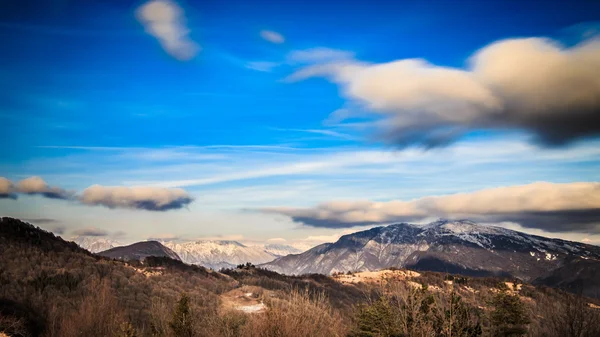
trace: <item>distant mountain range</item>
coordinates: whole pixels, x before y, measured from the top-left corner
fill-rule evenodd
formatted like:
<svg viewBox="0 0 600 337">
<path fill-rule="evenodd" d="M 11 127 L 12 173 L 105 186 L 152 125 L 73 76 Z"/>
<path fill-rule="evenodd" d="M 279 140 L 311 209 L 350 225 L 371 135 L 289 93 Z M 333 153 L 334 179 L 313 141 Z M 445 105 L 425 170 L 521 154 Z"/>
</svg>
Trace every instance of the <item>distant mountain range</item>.
<svg viewBox="0 0 600 337">
<path fill-rule="evenodd" d="M 263 247 L 265 251 L 277 257 L 288 256 L 286 255 L 294 254 L 298 254 L 303 252 L 304 251 L 300 249 L 289 245 L 277 244 L 265 244 Z"/>
<path fill-rule="evenodd" d="M 597 296 L 600 292 L 600 277 L 596 277 L 600 272 L 600 247 L 574 242 L 531 235 L 498 227 L 480 225 L 467 220 L 455 221 L 440 220 L 424 226 L 404 223 L 375 228 L 343 236 L 336 243 L 325 243 L 300 254 L 285 256 L 260 266 L 284 274 L 298 274 L 315 273 L 330 274 L 335 272 L 358 271 L 373 271 L 391 267 L 399 267 L 420 270 L 436 271 L 476 276 L 500 276 L 515 277 L 526 281 L 565 287 L 581 287 L 588 295 Z"/>
<path fill-rule="evenodd" d="M 200 240 L 198 241 L 183 242 L 171 241 L 159 241 L 162 245 L 171 250 L 185 263 L 199 265 L 216 270 L 224 268 L 233 268 L 239 264 L 244 264 L 248 262 L 255 264 L 259 264 L 271 261 L 279 257 L 294 254 L 301 253 L 302 251 L 292 246 L 277 244 L 255 245 L 245 245 L 237 241 L 223 240 Z M 83 248 L 93 253 L 100 253 L 104 255 L 105 251 L 114 248 L 123 246 L 119 242 L 102 237 L 84 236 L 76 237 L 73 241 Z M 118 255 L 124 250 L 121 249 L 117 250 L 111 250 L 110 254 L 116 251 Z M 134 246 L 137 247 L 146 248 L 143 246 Z M 131 253 L 131 247 L 127 249 Z"/>
<path fill-rule="evenodd" d="M 200 265 L 217 270 L 224 268 L 230 268 L 243 263 L 250 262 L 254 264 L 258 264 L 268 262 L 274 260 L 277 256 L 265 250 L 264 247 L 254 246 L 247 246 L 237 241 L 221 240 L 207 240 L 205 241 L 197 241 L 180 243 L 171 241 L 166 241 L 162 243 L 176 252 L 181 256 L 183 261 L 187 263 Z"/>
<path fill-rule="evenodd" d="M 123 247 L 115 247 L 98 253 L 103 256 L 122 259 L 142 259 L 147 256 L 166 256 L 191 264 L 199 265 L 217 270 L 234 267 L 247 262 L 284 274 L 295 275 L 314 273 L 329 274 L 337 272 L 358 271 L 374 271 L 392 267 L 477 276 L 496 276 L 518 278 L 524 281 L 570 289 L 582 289 L 586 295 L 600 297 L 600 247 L 574 242 L 531 235 L 498 227 L 482 225 L 466 220 L 455 221 L 441 220 L 424 226 L 404 223 L 374 228 L 343 236 L 336 243 L 326 243 L 303 252 L 291 246 L 272 244 L 262 246 L 246 245 L 236 241 L 218 240 L 205 240 L 189 242 L 163 241 L 146 241 Z M 96 252 L 104 246 L 116 245 L 113 241 L 102 239 L 78 239 L 77 243 L 92 252 Z"/>
<path fill-rule="evenodd" d="M 93 253 L 96 253 L 120 246 L 123 246 L 123 244 L 117 241 L 110 239 L 101 237 L 89 236 L 78 236 L 70 239 L 81 247 Z"/>
<path fill-rule="evenodd" d="M 147 256 L 164 257 L 168 257 L 172 259 L 181 261 L 181 260 L 177 253 L 166 247 L 159 242 L 155 241 L 146 241 L 135 243 L 131 245 L 112 248 L 108 250 L 100 252 L 97 254 L 105 257 L 123 260 L 138 260 L 143 261 Z"/>
</svg>

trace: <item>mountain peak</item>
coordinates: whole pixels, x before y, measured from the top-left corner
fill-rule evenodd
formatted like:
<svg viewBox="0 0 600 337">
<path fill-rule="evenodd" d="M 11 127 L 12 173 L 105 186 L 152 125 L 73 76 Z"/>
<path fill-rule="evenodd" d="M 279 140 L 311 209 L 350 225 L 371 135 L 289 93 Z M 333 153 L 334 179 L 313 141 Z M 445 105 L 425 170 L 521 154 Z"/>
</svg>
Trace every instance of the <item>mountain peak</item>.
<svg viewBox="0 0 600 337">
<path fill-rule="evenodd" d="M 423 225 L 424 228 L 443 227 L 450 225 L 462 225 L 466 227 L 469 226 L 478 226 L 476 227 L 483 226 L 478 224 L 473 221 L 466 219 L 449 219 L 441 218 L 439 219 L 424 226 Z"/>
<path fill-rule="evenodd" d="M 285 256 L 262 266 L 269 269 L 286 274 L 322 273 L 329 274 L 336 272 L 359 271 L 374 271 L 391 267 L 448 272 L 476 276 L 509 276 L 529 281 L 546 276 L 549 272 L 573 261 L 582 260 L 600 262 L 600 248 L 581 243 L 541 237 L 499 227 L 484 225 L 465 219 L 454 220 L 440 219 L 426 225 L 418 225 L 402 223 L 379 227 L 342 236 L 337 242 L 316 247 L 301 254 Z"/>
<path fill-rule="evenodd" d="M 181 261 L 181 259 L 174 251 L 157 241 L 145 241 L 139 242 L 126 246 L 112 248 L 108 250 L 97 253 L 99 255 L 111 258 L 126 260 L 143 260 L 149 256 L 167 257 Z"/>
</svg>

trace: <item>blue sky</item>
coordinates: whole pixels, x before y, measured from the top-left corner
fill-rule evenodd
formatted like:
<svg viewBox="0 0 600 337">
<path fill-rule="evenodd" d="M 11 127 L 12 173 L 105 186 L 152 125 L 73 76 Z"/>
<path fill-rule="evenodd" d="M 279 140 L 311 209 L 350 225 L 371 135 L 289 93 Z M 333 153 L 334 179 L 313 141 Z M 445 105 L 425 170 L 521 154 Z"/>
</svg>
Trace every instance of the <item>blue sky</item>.
<svg viewBox="0 0 600 337">
<path fill-rule="evenodd" d="M 307 246 L 363 227 L 350 223 L 342 228 L 300 222 L 294 212 L 270 212 L 275 207 L 309 208 L 334 200 L 365 200 L 382 203 L 544 182 L 563 184 L 600 181 L 600 157 L 597 95 L 599 85 L 590 79 L 597 64 L 586 55 L 597 55 L 600 3 L 592 1 L 463 1 L 459 2 L 385 1 L 275 2 L 269 1 L 54 1 L 5 1 L 0 4 L 0 132 L 6 145 L 0 148 L 0 175 L 15 183 L 32 175 L 77 195 L 92 185 L 184 189 L 194 201 L 179 209 L 155 212 L 131 206 L 118 207 L 47 198 L 39 193 L 23 193 L 16 199 L 0 198 L 0 214 L 32 219 L 51 219 L 45 227 L 65 227 L 65 235 L 78 228 L 98 227 L 132 241 L 162 234 L 186 238 L 231 236 L 250 241 L 278 240 Z M 478 59 L 478 52 L 496 42 L 541 37 L 553 40 L 562 52 L 573 54 L 528 76 L 516 71 L 509 87 L 497 76 L 498 54 Z M 599 243 L 597 217 L 583 227 L 542 227 L 505 218 L 502 225 L 537 233 Z M 152 31 L 152 23 L 165 18 L 158 13 L 144 15 L 141 10 L 154 2 L 164 4 L 178 15 L 167 20 L 167 32 Z M 525 60 L 531 48 L 505 45 Z M 539 83 L 559 83 L 546 88 L 528 80 L 549 75 L 547 69 L 558 69 Z M 424 59 L 427 64 L 399 63 L 399 69 L 390 61 Z M 564 93 L 561 82 L 574 91 L 552 101 L 555 92 Z M 522 112 L 530 108 L 543 115 L 536 119 Z M 523 98 L 553 97 L 548 104 Z M 556 55 L 533 53 L 545 62 Z M 560 102 L 569 102 L 574 109 L 565 112 Z M 598 188 L 586 196 L 597 199 Z"/>
</svg>

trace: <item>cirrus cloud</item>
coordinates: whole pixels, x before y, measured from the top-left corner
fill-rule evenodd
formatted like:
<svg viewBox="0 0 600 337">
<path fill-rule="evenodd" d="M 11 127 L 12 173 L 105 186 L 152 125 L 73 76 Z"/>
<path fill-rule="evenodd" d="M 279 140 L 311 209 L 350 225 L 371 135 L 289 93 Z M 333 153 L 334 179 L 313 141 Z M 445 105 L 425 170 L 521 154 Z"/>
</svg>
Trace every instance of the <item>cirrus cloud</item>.
<svg viewBox="0 0 600 337">
<path fill-rule="evenodd" d="M 374 114 L 377 138 L 395 146 L 419 145 L 430 147 L 440 146 L 454 141 L 470 130 L 495 129 L 512 129 L 523 130 L 534 136 L 535 141 L 545 146 L 563 145 L 579 139 L 600 135 L 600 38 L 595 36 L 571 47 L 565 47 L 553 40 L 542 38 L 509 39 L 493 43 L 476 52 L 469 60 L 469 66 L 464 69 L 438 66 L 421 59 L 403 59 L 381 64 L 373 64 L 346 57 L 332 61 L 316 57 L 311 65 L 300 69 L 288 77 L 287 81 L 297 81 L 312 77 L 324 77 L 339 85 L 342 95 L 358 106 Z M 313 53 L 305 52 L 303 58 L 308 60 Z"/>
<path fill-rule="evenodd" d="M 407 201 L 396 200 L 384 202 L 362 201 L 332 201 L 309 208 L 299 208 L 279 207 L 262 209 L 263 212 L 287 215 L 295 221 L 314 227 L 340 228 L 406 221 L 419 221 L 437 217 L 467 218 L 487 222 L 500 222 L 509 221 L 518 223 L 524 227 L 542 229 L 550 232 L 573 231 L 600 233 L 600 182 L 584 182 L 559 184 L 544 182 L 537 182 L 532 184 L 479 190 L 474 192 L 440 196 L 433 196 Z"/>
<path fill-rule="evenodd" d="M 90 205 L 101 205 L 110 208 L 119 208 L 138 209 L 154 211 L 164 211 L 184 208 L 193 201 L 192 197 L 182 189 L 175 188 L 145 187 L 131 187 L 94 185 L 84 190 L 79 199 L 83 204 Z"/>
</svg>

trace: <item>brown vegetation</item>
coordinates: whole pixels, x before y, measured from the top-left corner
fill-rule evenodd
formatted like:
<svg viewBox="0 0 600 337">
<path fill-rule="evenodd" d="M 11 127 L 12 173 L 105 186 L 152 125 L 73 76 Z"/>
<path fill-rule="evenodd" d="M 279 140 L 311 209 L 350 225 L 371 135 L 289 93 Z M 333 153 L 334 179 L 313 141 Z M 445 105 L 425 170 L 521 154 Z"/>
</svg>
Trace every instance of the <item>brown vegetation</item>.
<svg viewBox="0 0 600 337">
<path fill-rule="evenodd" d="M 0 227 L 0 334 L 12 336 L 172 336 L 390 336 L 562 336 L 587 337 L 600 335 L 600 310 L 589 305 L 591 300 L 553 289 L 489 278 L 476 278 L 426 272 L 414 273 L 403 271 L 372 273 L 361 280 L 359 272 L 346 278 L 349 282 L 338 282 L 333 278 L 321 275 L 285 276 L 249 265 L 219 273 L 166 258 L 148 258 L 142 263 L 127 263 L 97 257 L 48 233 L 14 220 L 3 218 Z M 250 291 L 253 303 L 264 303 L 266 310 L 249 313 L 238 310 L 236 301 L 224 306 L 227 296 L 247 296 Z"/>
</svg>

